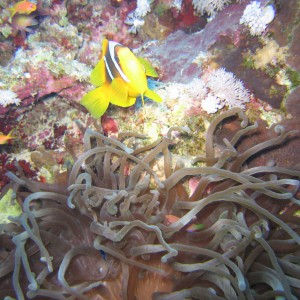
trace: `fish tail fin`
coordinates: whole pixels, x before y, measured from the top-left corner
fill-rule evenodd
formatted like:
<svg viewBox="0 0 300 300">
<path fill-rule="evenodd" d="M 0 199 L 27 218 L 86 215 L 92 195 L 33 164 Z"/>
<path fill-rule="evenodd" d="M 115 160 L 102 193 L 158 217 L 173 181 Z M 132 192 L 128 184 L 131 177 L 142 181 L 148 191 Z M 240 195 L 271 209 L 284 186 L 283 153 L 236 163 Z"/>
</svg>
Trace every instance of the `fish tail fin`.
<svg viewBox="0 0 300 300">
<path fill-rule="evenodd" d="M 147 90 L 146 91 L 142 97 L 142 101 L 143 100 L 143 96 L 147 96 L 146 97 L 151 99 L 156 102 L 162 102 L 163 100 L 157 93 L 149 89 Z"/>
<path fill-rule="evenodd" d="M 10 16 L 10 23 L 13 17 L 16 13 L 16 10 L 13 8 L 7 8 L 8 12 L 9 10 Z"/>
<path fill-rule="evenodd" d="M 101 87 L 95 89 L 89 92 L 81 99 L 80 104 L 84 106 L 95 119 L 99 118 L 104 114 L 107 109 L 109 104 L 109 100 L 102 91 L 105 86 L 101 86 Z"/>
<path fill-rule="evenodd" d="M 8 133 L 7 137 L 10 139 L 16 139 L 17 137 L 13 135 L 13 133 L 14 129 L 13 129 Z"/>
</svg>

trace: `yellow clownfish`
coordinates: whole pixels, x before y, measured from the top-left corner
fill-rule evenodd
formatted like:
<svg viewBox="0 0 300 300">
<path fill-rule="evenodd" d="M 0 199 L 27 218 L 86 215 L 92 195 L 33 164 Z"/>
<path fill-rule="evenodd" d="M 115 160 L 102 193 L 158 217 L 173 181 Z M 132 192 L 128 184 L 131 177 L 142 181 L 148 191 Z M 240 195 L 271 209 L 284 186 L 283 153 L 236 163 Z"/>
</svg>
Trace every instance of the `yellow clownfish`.
<svg viewBox="0 0 300 300">
<path fill-rule="evenodd" d="M 128 47 L 126 47 L 118 43 L 104 39 L 102 46 L 102 58 L 91 73 L 91 83 L 98 87 L 88 93 L 81 99 L 80 103 L 85 106 L 94 118 L 99 118 L 104 114 L 108 107 L 109 103 L 123 107 L 128 107 L 134 104 L 138 96 L 141 96 L 143 101 L 145 96 L 157 102 L 161 102 L 162 100 L 160 96 L 148 88 L 146 76 L 159 77 L 149 62 L 141 58 L 137 58 Z"/>
</svg>

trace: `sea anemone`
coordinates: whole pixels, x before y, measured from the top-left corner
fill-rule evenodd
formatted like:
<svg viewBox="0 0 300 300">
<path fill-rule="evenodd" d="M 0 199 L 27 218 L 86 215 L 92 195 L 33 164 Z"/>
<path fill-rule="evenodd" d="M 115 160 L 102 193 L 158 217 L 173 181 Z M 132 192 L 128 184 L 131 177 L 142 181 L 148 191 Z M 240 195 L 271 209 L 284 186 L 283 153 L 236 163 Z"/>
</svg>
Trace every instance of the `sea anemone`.
<svg viewBox="0 0 300 300">
<path fill-rule="evenodd" d="M 107 137 L 90 129 L 86 130 L 84 136 L 84 153 L 76 158 L 69 175 L 67 184 L 62 186 L 34 182 L 26 178 L 20 170 L 18 177 L 9 172 L 11 181 L 6 189 L 13 189 L 16 198 L 24 209 L 20 217 L 12 219 L 12 223 L 1 226 L 0 271 L 1 297 L 33 298 L 44 299 L 178 299 L 192 298 L 215 299 L 300 299 L 299 234 L 299 201 L 296 197 L 299 186 L 300 171 L 272 165 L 247 168 L 245 163 L 267 149 L 281 144 L 294 136 L 295 131 L 287 132 L 279 125 L 274 128 L 277 136 L 254 146 L 241 153 L 237 149 L 237 144 L 256 129 L 256 125 L 247 126 L 247 120 L 240 109 L 232 109 L 217 117 L 211 124 L 206 137 L 206 156 L 195 158 L 194 163 L 201 161 L 207 166 L 185 167 L 183 161 L 172 162 L 171 150 L 174 146 L 172 131 L 186 130 L 186 128 L 171 128 L 166 136 L 151 144 L 143 144 L 144 136 L 134 133 L 119 134 L 118 140 Z M 224 138 L 224 149 L 216 156 L 213 140 L 215 130 L 224 120 L 237 114 L 242 119 L 241 128 L 230 141 Z M 197 183 L 191 191 L 188 184 L 190 180 Z M 201 224 L 190 231 L 191 225 Z M 173 216 L 173 223 L 168 216 Z"/>
</svg>

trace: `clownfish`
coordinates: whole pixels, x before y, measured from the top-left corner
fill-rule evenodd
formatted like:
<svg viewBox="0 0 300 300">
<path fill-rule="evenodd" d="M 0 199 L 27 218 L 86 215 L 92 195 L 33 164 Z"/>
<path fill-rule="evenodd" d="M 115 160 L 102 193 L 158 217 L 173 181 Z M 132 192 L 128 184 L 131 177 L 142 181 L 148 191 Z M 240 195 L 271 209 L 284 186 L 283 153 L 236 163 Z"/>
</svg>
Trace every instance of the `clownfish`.
<svg viewBox="0 0 300 300">
<path fill-rule="evenodd" d="M 127 107 L 131 106 L 135 103 L 138 96 L 141 96 L 143 103 L 144 101 L 144 96 L 160 103 L 163 99 L 153 91 L 148 88 L 147 80 L 146 76 L 158 77 L 156 72 L 149 62 L 144 59 L 136 57 L 129 48 L 122 45 L 116 42 L 104 39 L 102 45 L 102 55 L 101 59 L 91 73 L 91 82 L 96 88 L 88 93 L 81 99 L 80 103 L 85 106 L 94 118 L 99 118 L 104 114 L 108 107 L 109 103 L 122 107 Z"/>
<path fill-rule="evenodd" d="M 36 4 L 32 2 L 25 0 L 23 1 L 21 1 L 15 4 L 12 8 L 8 8 L 11 14 L 10 18 L 12 19 L 12 17 L 16 14 L 30 14 L 30 13 L 35 11 L 37 8 Z"/>
</svg>

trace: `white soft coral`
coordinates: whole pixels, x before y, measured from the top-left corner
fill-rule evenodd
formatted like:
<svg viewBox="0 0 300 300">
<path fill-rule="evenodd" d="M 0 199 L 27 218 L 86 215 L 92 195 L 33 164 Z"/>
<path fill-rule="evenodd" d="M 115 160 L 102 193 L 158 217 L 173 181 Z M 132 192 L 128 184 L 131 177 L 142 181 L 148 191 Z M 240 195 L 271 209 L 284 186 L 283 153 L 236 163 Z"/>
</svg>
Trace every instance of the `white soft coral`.
<svg viewBox="0 0 300 300">
<path fill-rule="evenodd" d="M 137 7 L 135 11 L 135 14 L 139 17 L 144 17 L 151 9 L 150 5 L 152 1 L 153 0 L 137 0 Z"/>
<path fill-rule="evenodd" d="M 214 16 L 217 12 L 221 11 L 224 7 L 232 2 L 231 0 L 193 0 L 192 2 L 194 7 L 196 11 L 202 15 L 206 13 L 211 16 Z"/>
<path fill-rule="evenodd" d="M 135 34 L 138 32 L 139 28 L 140 28 L 144 25 L 145 21 L 144 22 L 143 17 L 151 10 L 151 6 L 150 6 L 153 0 L 137 0 L 137 6 L 135 10 L 129 13 L 124 23 L 131 26 L 129 30 L 130 33 Z"/>
<path fill-rule="evenodd" d="M 207 96 L 202 102 L 202 108 L 209 113 L 213 113 L 224 106 L 226 106 L 229 108 L 237 107 L 244 108 L 246 103 L 250 101 L 250 97 L 249 92 L 244 86 L 241 80 L 237 79 L 232 72 L 227 72 L 223 67 L 214 71 L 209 75 L 207 79 L 206 86 L 209 92 Z"/>
<path fill-rule="evenodd" d="M 129 13 L 124 23 L 128 25 L 132 25 L 131 26 L 129 30 L 129 33 L 136 34 L 140 28 L 144 25 L 145 21 L 136 15 L 135 12 L 130 12 L 132 13 Z"/>
<path fill-rule="evenodd" d="M 260 2 L 256 1 L 254 1 L 247 5 L 240 20 L 240 24 L 243 24 L 250 28 L 250 34 L 254 36 L 260 35 L 264 32 L 265 32 L 267 25 L 274 19 L 275 15 L 275 10 L 273 5 L 268 5 L 264 7 L 260 7 Z"/>
<path fill-rule="evenodd" d="M 12 104 L 17 105 L 19 105 L 21 101 L 18 97 L 18 95 L 10 90 L 0 90 L 0 106 L 1 104 L 4 108 L 5 107 Z"/>
</svg>

